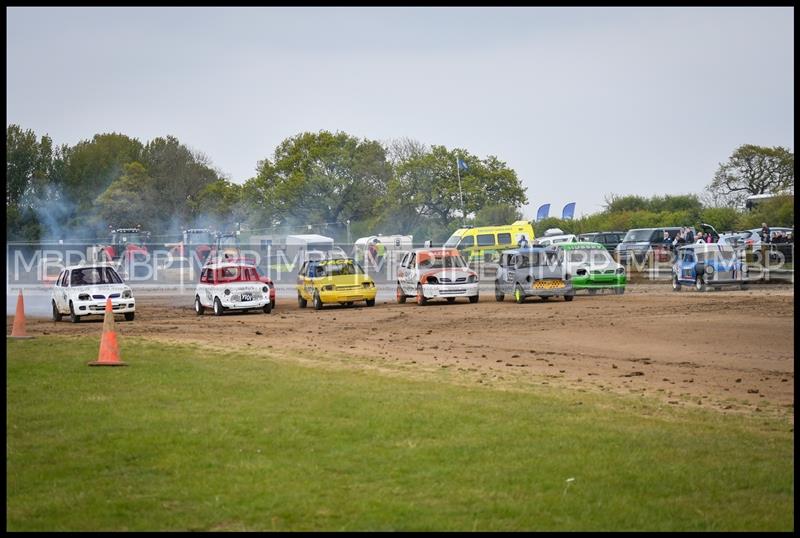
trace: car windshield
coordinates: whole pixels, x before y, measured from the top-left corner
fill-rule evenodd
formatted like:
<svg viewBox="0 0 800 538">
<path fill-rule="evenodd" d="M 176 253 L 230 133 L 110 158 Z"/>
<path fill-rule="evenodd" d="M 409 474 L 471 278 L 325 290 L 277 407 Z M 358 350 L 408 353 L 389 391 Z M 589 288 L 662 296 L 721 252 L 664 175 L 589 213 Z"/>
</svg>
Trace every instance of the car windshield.
<svg viewBox="0 0 800 538">
<path fill-rule="evenodd" d="M 91 267 L 89 268 L 76 269 L 71 271 L 70 282 L 70 286 L 78 286 L 104 284 L 121 284 L 122 280 L 113 268 L 109 267 Z"/>
<path fill-rule="evenodd" d="M 607 250 L 605 249 L 591 248 L 593 249 L 578 249 L 567 251 L 568 261 L 571 263 L 589 263 L 595 265 L 606 265 L 614 262 Z"/>
<path fill-rule="evenodd" d="M 216 270 L 215 279 L 216 283 L 233 282 L 240 282 L 259 281 L 258 275 L 254 267 L 242 266 L 233 266 L 231 267 L 224 267 Z"/>
<path fill-rule="evenodd" d="M 312 264 L 309 268 L 309 275 L 313 277 L 334 276 L 352 275 L 365 274 L 359 263 L 355 263 L 351 260 L 336 260 L 322 263 L 318 263 Z"/>
<path fill-rule="evenodd" d="M 452 234 L 444 244 L 445 247 L 452 248 L 457 246 L 461 238 L 458 234 Z"/>
<path fill-rule="evenodd" d="M 649 241 L 649 240 L 653 233 L 653 229 L 641 229 L 639 230 L 629 230 L 624 238 L 623 242 L 640 242 Z"/>
<path fill-rule="evenodd" d="M 419 268 L 425 270 L 429 269 L 448 268 L 461 268 L 466 266 L 466 265 L 462 257 L 449 254 L 445 255 L 435 255 L 428 257 L 422 258 L 419 263 Z"/>
</svg>

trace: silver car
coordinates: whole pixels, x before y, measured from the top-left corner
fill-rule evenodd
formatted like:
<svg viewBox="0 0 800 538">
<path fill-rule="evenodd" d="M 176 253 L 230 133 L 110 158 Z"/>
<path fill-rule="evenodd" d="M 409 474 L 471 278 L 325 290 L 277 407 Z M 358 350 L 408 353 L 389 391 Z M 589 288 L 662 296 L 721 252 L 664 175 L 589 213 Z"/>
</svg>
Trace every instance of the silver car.
<svg viewBox="0 0 800 538">
<path fill-rule="evenodd" d="M 557 248 L 547 247 L 533 247 L 504 251 L 501 255 L 495 285 L 495 299 L 502 302 L 507 294 L 511 294 L 517 303 L 522 303 L 528 296 L 537 296 L 545 300 L 551 297 L 563 296 L 566 301 L 571 301 L 574 297 L 574 292 L 571 281 L 571 277 L 566 271 L 560 260 Z"/>
</svg>

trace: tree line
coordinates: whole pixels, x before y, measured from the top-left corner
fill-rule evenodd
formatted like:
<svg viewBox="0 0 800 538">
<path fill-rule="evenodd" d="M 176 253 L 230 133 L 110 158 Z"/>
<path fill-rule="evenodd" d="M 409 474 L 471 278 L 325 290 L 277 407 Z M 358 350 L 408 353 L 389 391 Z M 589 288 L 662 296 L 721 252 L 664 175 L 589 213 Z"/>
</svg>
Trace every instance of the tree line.
<svg viewBox="0 0 800 538">
<path fill-rule="evenodd" d="M 189 227 L 209 227 L 229 231 L 238 225 L 253 229 L 298 231 L 310 225 L 331 225 L 314 231 L 326 231 L 344 241 L 345 222 L 353 237 L 375 233 L 404 233 L 440 242 L 462 224 L 483 225 L 508 223 L 523 218 L 520 209 L 529 200 L 516 172 L 496 156 L 479 157 L 462 148 L 428 145 L 406 138 L 383 142 L 355 137 L 343 132 L 303 132 L 282 141 L 269 156 L 257 162 L 254 176 L 239 185 L 215 168 L 207 156 L 184 145 L 174 136 L 159 137 L 145 143 L 120 133 L 98 134 L 73 146 L 55 146 L 51 138 L 12 124 L 7 127 L 7 234 L 13 240 L 105 238 L 109 227 L 141 226 L 156 236 L 167 236 Z M 568 221 L 549 219 L 536 223 L 537 234 L 554 225 L 572 233 L 710 222 L 720 230 L 746 227 L 762 217 L 773 225 L 793 225 L 793 206 L 778 202 L 762 205 L 755 213 L 745 213 L 736 209 L 743 196 L 768 192 L 793 192 L 793 154 L 785 148 L 739 147 L 727 162 L 722 164 L 701 196 L 692 194 L 645 198 L 637 196 L 609 196 L 604 211 Z M 458 176 L 456 159 L 467 164 Z"/>
</svg>

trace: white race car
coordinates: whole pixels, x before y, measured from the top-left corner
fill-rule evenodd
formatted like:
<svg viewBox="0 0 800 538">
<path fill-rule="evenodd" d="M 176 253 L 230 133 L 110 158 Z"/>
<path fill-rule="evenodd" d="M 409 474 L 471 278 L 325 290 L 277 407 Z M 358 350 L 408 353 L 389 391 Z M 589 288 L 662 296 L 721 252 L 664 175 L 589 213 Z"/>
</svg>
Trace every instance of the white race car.
<svg viewBox="0 0 800 538">
<path fill-rule="evenodd" d="M 51 295 L 52 311 L 52 320 L 60 321 L 63 315 L 68 315 L 73 323 L 79 322 L 81 317 L 89 315 L 104 315 L 107 298 L 111 298 L 113 313 L 123 313 L 126 321 L 134 321 L 135 311 L 135 301 L 133 297 L 131 288 L 125 284 L 115 269 L 111 265 L 102 263 L 66 267 L 60 274 L 56 282 Z"/>
<path fill-rule="evenodd" d="M 270 290 L 268 285 L 260 280 L 256 267 L 250 264 L 225 262 L 209 264 L 203 267 L 195 295 L 195 310 L 198 315 L 202 315 L 206 308 L 212 308 L 215 315 L 220 316 L 227 310 L 239 310 L 260 309 L 267 314 L 271 313 Z"/>
<path fill-rule="evenodd" d="M 466 297 L 471 304 L 479 301 L 479 286 L 477 274 L 469 268 L 464 260 L 455 248 L 424 248 L 410 251 L 403 258 L 398 270 L 397 303 L 404 303 L 408 297 L 416 297 L 417 304 L 424 305 L 429 299 L 444 298 L 452 304 L 458 297 Z"/>
</svg>

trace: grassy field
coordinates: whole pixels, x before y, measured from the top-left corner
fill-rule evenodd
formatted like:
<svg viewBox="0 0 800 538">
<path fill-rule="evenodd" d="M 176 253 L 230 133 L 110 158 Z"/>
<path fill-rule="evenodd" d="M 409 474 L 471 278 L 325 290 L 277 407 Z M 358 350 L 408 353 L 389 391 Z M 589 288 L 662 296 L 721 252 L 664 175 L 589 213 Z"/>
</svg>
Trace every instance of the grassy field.
<svg viewBox="0 0 800 538">
<path fill-rule="evenodd" d="M 219 354 L 192 347 L 169 347 L 131 338 L 123 341 L 123 359 L 132 364 L 126 368 L 88 368 L 85 363 L 96 358 L 99 339 L 42 337 L 32 340 L 7 342 L 7 530 L 389 530 L 793 530 L 793 436 L 791 423 L 669 408 L 639 399 L 557 391 L 525 393 L 392 378 L 374 373 L 303 367 L 263 357 Z"/>
</svg>

